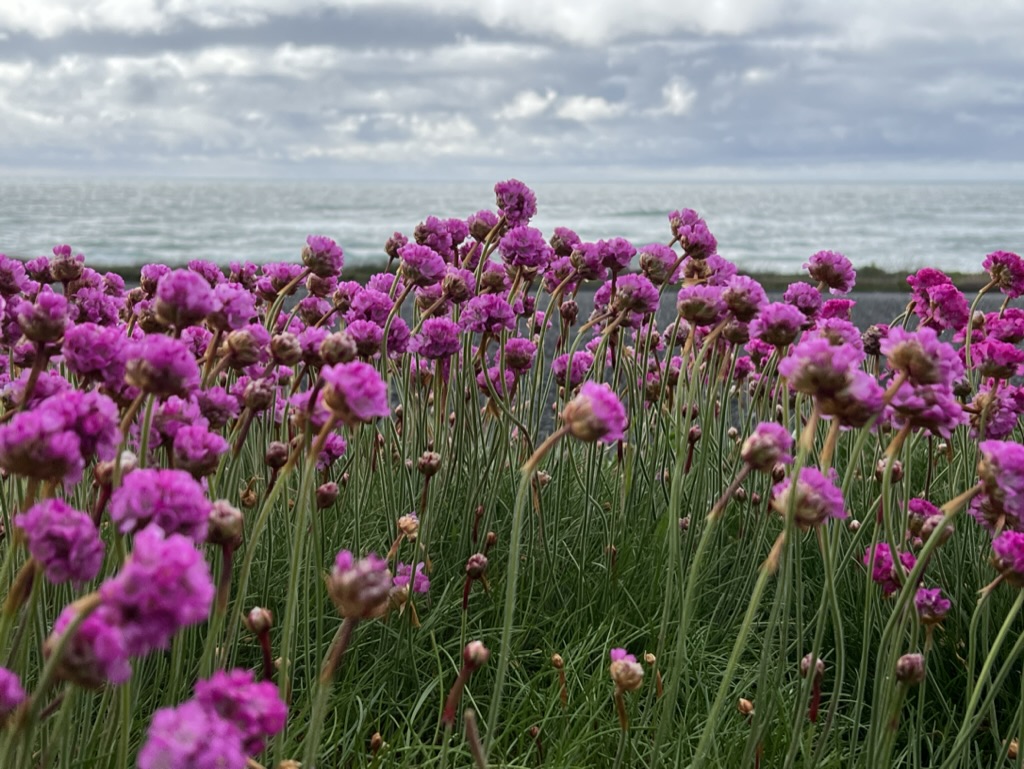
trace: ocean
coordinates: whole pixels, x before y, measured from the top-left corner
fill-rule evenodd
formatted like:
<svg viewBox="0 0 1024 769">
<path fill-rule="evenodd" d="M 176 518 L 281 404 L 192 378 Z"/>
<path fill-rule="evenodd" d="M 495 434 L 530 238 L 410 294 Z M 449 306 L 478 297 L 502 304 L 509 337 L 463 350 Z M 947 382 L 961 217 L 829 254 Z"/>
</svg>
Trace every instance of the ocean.
<svg viewBox="0 0 1024 769">
<path fill-rule="evenodd" d="M 196 258 L 220 262 L 297 260 L 307 234 L 327 234 L 343 245 L 348 265 L 384 265 L 383 243 L 396 230 L 408 235 L 425 216 L 464 217 L 482 208 L 494 208 L 493 184 L 483 183 L 256 180 L 40 179 L 0 179 L 0 252 L 25 258 L 49 253 L 54 244 L 69 243 L 97 267 L 130 267 L 149 262 L 180 264 Z M 537 183 L 538 213 L 533 223 L 548 235 L 556 225 L 572 228 L 585 240 L 622 236 L 639 245 L 669 241 L 668 211 L 692 207 L 703 215 L 719 242 L 719 252 L 746 270 L 794 273 L 813 252 L 827 248 L 843 252 L 859 267 L 871 265 L 902 273 L 928 265 L 951 271 L 978 272 L 985 254 L 995 250 L 1024 251 L 1024 183 L 679 183 L 610 182 L 604 183 Z"/>
</svg>

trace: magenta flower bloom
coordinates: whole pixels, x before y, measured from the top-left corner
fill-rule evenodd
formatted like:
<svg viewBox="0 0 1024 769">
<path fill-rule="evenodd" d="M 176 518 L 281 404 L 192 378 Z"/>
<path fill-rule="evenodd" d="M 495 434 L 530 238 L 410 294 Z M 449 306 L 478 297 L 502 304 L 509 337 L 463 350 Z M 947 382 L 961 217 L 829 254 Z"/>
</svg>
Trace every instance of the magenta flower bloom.
<svg viewBox="0 0 1024 769">
<path fill-rule="evenodd" d="M 677 264 L 679 258 L 673 249 L 660 243 L 653 243 L 638 248 L 640 268 L 644 275 L 655 285 L 669 284 L 678 282 L 681 277 L 680 268 Z"/>
<path fill-rule="evenodd" d="M 1018 375 L 1024 363 L 1024 351 L 1012 344 L 992 339 L 985 339 L 972 347 L 972 359 L 978 366 L 982 377 L 1006 380 Z"/>
<path fill-rule="evenodd" d="M 447 261 L 453 257 L 454 252 L 453 248 L 454 244 L 453 237 L 446 220 L 442 220 L 434 216 L 428 216 L 425 221 L 417 225 L 414 230 L 414 237 L 416 243 L 430 248 Z M 399 247 L 398 254 L 402 253 Z"/>
<path fill-rule="evenodd" d="M 942 596 L 942 590 L 938 588 L 929 589 L 920 587 L 915 594 L 914 603 L 920 620 L 925 626 L 937 624 L 943 620 L 951 608 L 951 602 Z"/>
<path fill-rule="evenodd" d="M 129 679 L 131 672 L 128 649 L 116 612 L 102 606 L 80 624 L 74 636 L 65 647 L 58 670 L 59 678 L 87 688 L 98 688 L 108 683 L 117 685 Z M 49 657 L 59 637 L 79 613 L 73 603 L 64 609 L 58 618 L 43 648 L 44 657 Z"/>
<path fill-rule="evenodd" d="M 962 292 L 951 283 L 942 283 L 914 293 L 914 311 L 921 321 L 921 325 L 940 331 L 948 329 L 959 330 L 966 326 L 969 318 L 969 309 L 967 301 Z"/>
<path fill-rule="evenodd" d="M 1008 307 L 1001 313 L 990 313 L 985 316 L 985 328 L 989 337 L 1006 343 L 1017 344 L 1024 340 L 1024 309 Z"/>
<path fill-rule="evenodd" d="M 849 321 L 852 316 L 852 310 L 856 304 L 855 300 L 834 298 L 827 300 L 823 303 L 819 317 L 821 319 L 843 319 Z"/>
<path fill-rule="evenodd" d="M 123 379 L 125 366 L 124 355 L 126 340 L 122 330 L 114 327 L 106 327 L 89 322 L 76 325 L 66 330 L 62 347 L 62 351 L 68 370 L 81 377 L 97 379 L 107 384 L 116 385 Z"/>
<path fill-rule="evenodd" d="M 391 574 L 387 567 L 387 562 L 372 553 L 357 561 L 350 551 L 342 550 L 337 555 L 334 566 L 328 580 L 328 591 L 332 600 L 343 618 L 363 619 L 375 616 L 386 609 L 391 580 Z"/>
<path fill-rule="evenodd" d="M 142 339 L 129 345 L 126 352 L 126 368 L 125 379 L 129 384 L 146 392 L 160 396 L 178 395 L 185 396 L 199 387 L 199 369 L 195 359 L 184 342 L 159 334 L 149 334 Z"/>
<path fill-rule="evenodd" d="M 202 276 L 212 288 L 226 281 L 225 280 L 224 274 L 219 266 L 212 261 L 195 259 L 189 261 L 187 264 L 188 269 Z"/>
<path fill-rule="evenodd" d="M 959 356 L 952 346 L 939 340 L 936 331 L 930 328 L 920 328 L 914 331 L 907 331 L 899 327 L 894 327 L 880 344 L 881 353 L 886 356 L 889 367 L 895 371 L 903 373 L 911 384 L 920 385 L 930 385 L 939 384 L 950 385 L 963 376 L 964 368 Z"/>
<path fill-rule="evenodd" d="M 744 442 L 741 448 L 741 459 L 753 469 L 766 473 L 771 471 L 777 463 L 790 464 L 794 458 L 790 454 L 793 444 L 793 437 L 782 425 L 772 422 L 760 422 Z"/>
<path fill-rule="evenodd" d="M 344 257 L 342 248 L 332 239 L 325 236 L 309 235 L 301 254 L 303 262 L 313 275 L 323 278 L 334 277 L 341 273 L 344 265 Z"/>
<path fill-rule="evenodd" d="M 902 425 L 909 424 L 912 428 L 923 429 L 932 434 L 948 438 L 957 427 L 968 421 L 961 405 L 956 399 L 951 388 L 945 385 L 931 385 L 915 387 L 905 382 L 896 392 L 891 399 L 890 406 L 897 424 Z"/>
<path fill-rule="evenodd" d="M 827 397 L 819 399 L 818 404 L 823 416 L 838 418 L 842 426 L 855 428 L 859 428 L 874 422 L 884 411 L 884 391 L 873 376 L 859 369 L 853 369 L 844 386 Z"/>
<path fill-rule="evenodd" d="M 1004 251 L 997 251 L 987 255 L 982 266 L 1002 293 L 1011 298 L 1017 298 L 1024 295 L 1024 259 L 1015 253 Z"/>
<path fill-rule="evenodd" d="M 195 689 L 195 700 L 212 715 L 217 716 L 232 724 L 241 734 L 245 754 L 256 755 L 263 751 L 267 737 L 273 736 L 283 729 L 287 716 L 287 707 L 278 694 L 277 686 L 268 681 L 254 681 L 252 671 L 236 669 L 229 671 L 217 671 L 210 679 L 197 682 Z"/>
<path fill-rule="evenodd" d="M 73 508 L 62 500 L 54 498 L 36 504 L 25 512 L 14 517 L 13 522 L 24 532 L 29 552 L 43 567 L 47 580 L 52 583 L 71 582 L 81 584 L 91 581 L 99 572 L 103 561 L 104 547 L 98 532 L 89 515 Z"/>
<path fill-rule="evenodd" d="M 201 622 L 208 617 L 214 593 L 209 567 L 202 555 L 188 538 L 178 534 L 165 535 L 158 525 L 152 524 L 135 535 L 133 550 L 119 573 L 101 585 L 100 592 L 105 607 L 111 611 L 123 633 L 127 650 L 131 655 L 142 656 L 153 650 L 168 648 L 171 638 L 183 627 Z"/>
<path fill-rule="evenodd" d="M 413 338 L 410 344 L 411 351 L 425 358 L 433 360 L 445 359 L 458 352 L 461 346 L 458 335 L 459 331 L 458 325 L 453 321 L 447 318 L 428 318 L 423 323 L 420 331 Z"/>
<path fill-rule="evenodd" d="M 27 279 L 24 263 L 0 253 L 0 295 L 7 297 L 15 296 L 23 292 Z"/>
<path fill-rule="evenodd" d="M 1024 586 L 1024 533 L 1012 530 L 1006 530 L 993 540 L 992 547 L 994 554 L 995 565 L 1011 584 L 1018 587 Z"/>
<path fill-rule="evenodd" d="M 360 357 L 369 358 L 381 352 L 381 343 L 383 339 L 383 328 L 372 321 L 364 320 L 355 320 L 348 324 L 345 331 L 355 344 L 356 350 Z"/>
<path fill-rule="evenodd" d="M 693 209 L 684 209 L 679 211 L 672 211 L 668 216 L 673 236 L 678 239 L 687 255 L 695 259 L 705 259 L 717 250 L 717 241 L 708 229 L 705 221 Z"/>
<path fill-rule="evenodd" d="M 985 440 L 979 444 L 980 457 L 978 471 L 988 502 L 1011 518 L 1024 524 L 1024 446 L 1014 441 Z"/>
<path fill-rule="evenodd" d="M 394 587 L 403 588 L 408 586 L 412 583 L 412 592 L 423 594 L 428 592 L 430 587 L 430 581 L 428 576 L 424 572 L 425 563 L 421 562 L 417 564 L 414 579 L 413 577 L 411 564 L 401 563 L 397 565 L 396 575 L 392 578 L 392 583 Z"/>
<path fill-rule="evenodd" d="M 160 277 L 156 290 L 156 309 L 158 317 L 165 323 L 180 329 L 198 322 L 205 318 L 215 307 L 214 294 L 209 282 L 198 273 L 187 270 L 175 270 Z"/>
<path fill-rule="evenodd" d="M 843 519 L 847 517 L 841 491 L 834 485 L 837 477 L 834 469 L 829 470 L 829 477 L 824 476 L 820 471 L 812 467 L 804 467 L 800 471 L 795 487 L 795 499 L 792 501 L 795 521 L 802 530 L 823 524 L 830 518 Z M 783 516 L 788 515 L 794 486 L 792 477 L 788 477 L 773 488 L 774 499 L 773 508 Z"/>
<path fill-rule="evenodd" d="M 568 385 L 571 389 L 576 387 L 581 383 L 593 364 L 594 358 L 591 353 L 584 351 L 579 351 L 572 354 L 571 367 L 571 373 L 567 371 L 569 364 L 569 354 L 562 354 L 553 360 L 551 366 L 556 382 L 561 386 L 566 386 L 567 372 L 568 374 Z"/>
<path fill-rule="evenodd" d="M 519 180 L 509 179 L 495 185 L 496 204 L 500 214 L 505 217 L 507 223 L 510 228 L 527 224 L 536 213 L 537 209 L 536 197 L 532 190 Z"/>
<path fill-rule="evenodd" d="M 46 412 L 60 416 L 66 430 L 70 430 L 78 436 L 80 449 L 83 461 L 89 461 L 95 456 L 102 460 L 108 460 L 114 457 L 121 438 L 116 404 L 108 397 L 96 391 L 83 392 L 68 390 L 57 393 L 37 404 L 33 413 L 39 415 Z"/>
<path fill-rule="evenodd" d="M 146 740 L 139 752 L 137 761 L 138 769 L 206 769 L 210 767 L 222 767 L 226 769 L 242 769 L 246 764 L 246 752 L 243 748 L 243 735 L 236 726 L 212 712 L 197 701 L 189 701 L 173 708 L 162 708 L 156 711 L 148 729 Z"/>
<path fill-rule="evenodd" d="M 4 667 L 0 667 L 0 720 L 8 715 L 26 700 L 27 696 L 16 673 Z"/>
<path fill-rule="evenodd" d="M 479 391 L 484 395 L 491 396 L 491 387 L 500 397 L 506 397 L 510 394 L 515 383 L 515 374 L 510 370 L 502 370 L 498 365 L 488 367 L 485 371 L 481 371 L 476 375 L 476 380 Z"/>
<path fill-rule="evenodd" d="M 708 326 L 717 323 L 725 313 L 726 305 L 721 287 L 700 284 L 689 286 L 684 286 L 677 295 L 677 309 L 679 316 L 691 324 L 699 326 Z"/>
<path fill-rule="evenodd" d="M 343 437 L 336 433 L 330 433 L 325 440 L 323 449 L 322 449 L 318 458 L 317 469 L 321 471 L 329 469 L 347 450 L 347 443 Z"/>
<path fill-rule="evenodd" d="M 504 358 L 506 366 L 518 375 L 524 373 L 532 368 L 537 350 L 537 345 L 530 339 L 515 337 L 507 340 L 504 351 Z"/>
<path fill-rule="evenodd" d="M 390 413 L 387 386 L 373 366 L 358 361 L 323 367 L 321 376 L 325 384 L 324 401 L 338 419 L 351 427 L 358 423 L 372 421 L 377 417 L 387 417 Z"/>
<path fill-rule="evenodd" d="M 766 293 L 760 283 L 753 279 L 745 276 L 736 275 L 730 278 L 726 284 L 722 296 L 728 310 L 740 322 L 748 323 L 757 315 L 768 302 Z"/>
<path fill-rule="evenodd" d="M 657 312 L 660 297 L 657 289 L 652 282 L 642 275 L 634 274 L 628 274 L 618 277 L 616 284 L 616 293 L 614 303 L 614 310 L 618 313 L 624 312 L 648 315 Z"/>
<path fill-rule="evenodd" d="M 803 264 L 812 279 L 828 287 L 832 294 L 847 294 L 854 288 L 856 274 L 849 259 L 840 253 L 831 251 L 819 251 L 811 256 L 808 262 Z"/>
<path fill-rule="evenodd" d="M 796 307 L 810 321 L 816 320 L 821 312 L 823 301 L 821 294 L 813 285 L 802 282 L 796 282 L 789 285 L 783 295 L 783 303 Z"/>
<path fill-rule="evenodd" d="M 616 273 L 626 268 L 636 254 L 636 250 L 628 240 L 620 237 L 598 241 L 597 246 L 602 266 L 611 272 Z"/>
<path fill-rule="evenodd" d="M 211 327 L 224 331 L 233 331 L 244 327 L 250 323 L 256 315 L 255 304 L 255 296 L 239 282 L 225 282 L 217 285 L 213 290 L 213 305 L 207 317 Z"/>
<path fill-rule="evenodd" d="M 819 397 L 829 397 L 844 387 L 853 371 L 860 363 L 864 355 L 852 345 L 834 345 L 827 339 L 820 337 L 810 337 L 791 347 L 789 354 L 779 362 L 778 368 L 779 374 L 789 380 L 790 384 L 796 391 Z"/>
<path fill-rule="evenodd" d="M 206 419 L 211 430 L 218 430 L 225 426 L 230 420 L 237 418 L 240 412 L 240 405 L 238 399 L 221 387 L 215 387 L 199 391 L 197 395 L 197 401 L 202 419 Z"/>
<path fill-rule="evenodd" d="M 806 320 L 806 316 L 795 306 L 782 303 L 768 303 L 750 323 L 750 332 L 751 336 L 777 348 L 784 347 L 792 343 L 797 339 Z"/>
<path fill-rule="evenodd" d="M 628 653 L 624 648 L 612 648 L 609 654 L 611 662 L 609 669 L 609 673 L 616 687 L 619 692 L 636 690 L 642 685 L 644 673 L 642 666 L 637 662 L 635 656 Z"/>
<path fill-rule="evenodd" d="M 53 292 L 49 286 L 44 286 L 36 296 L 34 302 L 22 301 L 17 307 L 17 320 L 22 332 L 30 341 L 43 343 L 56 341 L 61 338 L 71 318 L 67 300 L 63 295 Z"/>
<path fill-rule="evenodd" d="M 461 304 L 469 300 L 475 293 L 476 285 L 474 273 L 469 270 L 451 266 L 447 266 L 446 274 L 442 282 L 442 289 L 445 297 L 455 304 Z"/>
<path fill-rule="evenodd" d="M 228 450 L 228 443 L 221 435 L 209 431 L 204 425 L 188 425 L 178 430 L 175 436 L 173 446 L 174 465 L 190 474 L 197 479 L 216 472 L 220 457 Z"/>
<path fill-rule="evenodd" d="M 369 320 L 383 327 L 393 307 L 394 303 L 386 293 L 369 288 L 365 288 L 355 292 L 352 296 L 349 308 L 345 315 L 346 321 L 350 323 L 356 320 Z"/>
<path fill-rule="evenodd" d="M 416 243 L 409 243 L 399 249 L 401 277 L 409 284 L 419 286 L 428 286 L 441 282 L 446 272 L 446 265 L 444 259 L 435 251 L 427 246 Z"/>
<path fill-rule="evenodd" d="M 543 270 L 553 258 L 553 252 L 540 230 L 523 225 L 511 228 L 499 241 L 498 249 L 505 264 L 512 267 L 538 270 Z"/>
<path fill-rule="evenodd" d="M 625 661 L 631 663 L 636 663 L 636 657 L 633 655 L 628 653 L 626 649 L 622 648 L 612 648 L 609 655 L 611 662 Z"/>
<path fill-rule="evenodd" d="M 122 484 L 113 494 L 110 501 L 110 517 L 122 533 L 128 533 L 142 529 L 152 523 L 168 534 L 182 534 L 197 542 L 205 541 L 209 514 L 212 506 L 206 497 L 202 487 L 189 473 L 182 470 L 146 469 L 135 470 L 124 477 Z M 191 428 L 181 428 L 180 432 Z"/>
<path fill-rule="evenodd" d="M 883 595 L 888 596 L 898 591 L 902 585 L 901 573 L 897 571 L 896 563 L 890 546 L 885 542 L 878 542 L 874 547 L 872 574 L 872 580 L 881 586 Z M 916 559 L 911 552 L 898 552 L 898 558 L 903 570 L 908 572 L 916 564 Z M 872 565 L 872 549 L 870 545 L 866 550 L 862 562 L 867 566 Z"/>
<path fill-rule="evenodd" d="M 460 319 L 460 325 L 463 330 L 468 330 L 475 333 L 487 333 L 496 334 L 504 330 L 512 331 L 515 327 L 515 314 L 513 309 L 503 297 L 495 294 L 483 294 L 468 301 L 463 309 Z"/>
<path fill-rule="evenodd" d="M 599 440 L 610 443 L 623 439 L 627 423 L 626 412 L 622 402 L 609 385 L 585 381 L 576 397 L 565 406 L 561 416 L 571 435 L 585 442 L 594 442 Z"/>
</svg>

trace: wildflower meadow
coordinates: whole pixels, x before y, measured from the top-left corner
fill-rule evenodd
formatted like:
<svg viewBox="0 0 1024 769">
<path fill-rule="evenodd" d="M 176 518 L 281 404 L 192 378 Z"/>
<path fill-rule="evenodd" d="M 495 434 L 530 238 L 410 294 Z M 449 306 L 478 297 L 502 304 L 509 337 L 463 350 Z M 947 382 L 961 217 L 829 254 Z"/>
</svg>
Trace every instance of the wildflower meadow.
<svg viewBox="0 0 1024 769">
<path fill-rule="evenodd" d="M 945 273 L 927 267 L 907 277 L 906 311 L 862 329 L 850 322 L 857 276 L 849 259 L 834 250 L 808 255 L 806 274 L 775 300 L 722 256 L 705 220 L 689 208 L 669 213 L 658 243 L 584 242 L 566 227 L 544 234 L 529 225 L 538 203 L 527 185 L 512 179 L 495 185 L 496 205 L 461 219 L 429 218 L 384 243 L 377 274 L 358 282 L 345 278 L 343 248 L 326 236 L 310 236 L 291 262 L 258 265 L 229 257 L 177 267 L 147 263 L 132 280 L 95 271 L 68 245 L 28 261 L 0 255 L 0 523 L 0 768 L 5 769 L 326 769 L 356 767 L 801 767 L 1021 768 L 1024 715 L 1024 450 L 1022 435 L 1024 348 L 1024 259 L 1006 250 L 977 257 L 988 282 L 968 299 Z"/>
</svg>

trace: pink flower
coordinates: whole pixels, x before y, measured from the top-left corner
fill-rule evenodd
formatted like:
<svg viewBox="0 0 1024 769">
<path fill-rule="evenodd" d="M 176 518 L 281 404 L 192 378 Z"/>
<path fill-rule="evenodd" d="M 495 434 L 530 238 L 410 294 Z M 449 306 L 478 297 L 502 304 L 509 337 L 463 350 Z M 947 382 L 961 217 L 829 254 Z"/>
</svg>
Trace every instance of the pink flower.
<svg viewBox="0 0 1024 769">
<path fill-rule="evenodd" d="M 578 395 L 564 409 L 561 416 L 573 436 L 586 442 L 602 441 L 609 443 L 623 439 L 627 421 L 625 409 L 618 397 L 608 385 L 586 382 L 582 386 Z"/>
<path fill-rule="evenodd" d="M 341 421 L 350 426 L 363 422 L 369 422 L 378 417 L 387 417 L 390 413 L 387 390 L 387 385 L 381 378 L 374 367 L 366 363 L 354 361 L 325 367 L 321 370 L 321 376 L 325 384 L 324 402 Z"/>
</svg>

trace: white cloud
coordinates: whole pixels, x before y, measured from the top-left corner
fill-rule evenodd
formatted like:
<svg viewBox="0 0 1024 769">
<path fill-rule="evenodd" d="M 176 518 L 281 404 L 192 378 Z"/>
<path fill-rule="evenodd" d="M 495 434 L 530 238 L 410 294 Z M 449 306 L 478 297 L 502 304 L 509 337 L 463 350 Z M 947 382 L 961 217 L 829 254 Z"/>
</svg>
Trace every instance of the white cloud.
<svg viewBox="0 0 1024 769">
<path fill-rule="evenodd" d="M 665 114 L 679 116 L 689 113 L 697 97 L 697 92 L 684 77 L 677 76 L 669 80 L 662 89 L 663 104 L 661 108 L 653 111 L 657 114 Z"/>
<path fill-rule="evenodd" d="M 544 94 L 531 90 L 523 91 L 517 94 L 511 102 L 503 107 L 495 115 L 498 119 L 515 120 L 535 117 L 543 113 L 555 100 L 557 93 L 553 90 L 547 89 Z"/>
<path fill-rule="evenodd" d="M 601 97 L 592 97 L 577 95 L 566 99 L 557 107 L 556 114 L 560 118 L 582 122 L 588 122 L 613 118 L 622 115 L 626 109 L 626 105 L 622 103 L 611 103 Z"/>
</svg>

